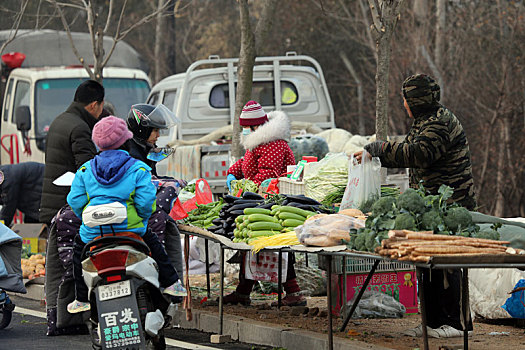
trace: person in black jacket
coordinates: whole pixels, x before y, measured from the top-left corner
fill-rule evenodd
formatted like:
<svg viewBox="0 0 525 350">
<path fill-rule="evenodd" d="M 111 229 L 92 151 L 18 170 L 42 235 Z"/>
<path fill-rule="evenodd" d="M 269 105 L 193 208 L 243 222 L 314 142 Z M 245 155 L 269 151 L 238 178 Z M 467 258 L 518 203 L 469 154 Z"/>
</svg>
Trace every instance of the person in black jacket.
<svg viewBox="0 0 525 350">
<path fill-rule="evenodd" d="M 26 162 L 24 163 L 0 165 L 0 204 L 2 208 L 0 212 L 0 220 L 3 220 L 6 226 L 11 226 L 14 215 L 17 209 L 23 213 L 25 223 L 39 223 L 39 209 L 41 197 L 44 171 L 44 164 L 35 162 Z"/>
<path fill-rule="evenodd" d="M 53 181 L 67 172 L 75 173 L 80 166 L 94 157 L 97 152 L 96 148 L 91 138 L 92 130 L 103 110 L 105 90 L 101 84 L 93 80 L 86 80 L 78 86 L 74 97 L 74 101 L 65 112 L 56 117 L 49 128 L 46 145 L 45 166 L 42 196 L 40 207 L 40 222 L 49 224 L 60 208 L 66 204 L 66 198 L 70 187 L 61 187 L 54 185 Z"/>
<path fill-rule="evenodd" d="M 161 159 L 155 160 L 150 153 L 157 148 L 156 143 L 160 135 L 160 129 L 168 129 L 176 124 L 177 120 L 173 113 L 165 106 L 161 104 L 157 106 L 146 104 L 136 104 L 131 107 L 127 120 L 128 129 L 133 133 L 133 137 L 131 141 L 131 148 L 129 152 L 131 156 L 144 162 L 152 168 L 151 174 L 158 177 L 156 169 L 156 162 Z"/>
</svg>

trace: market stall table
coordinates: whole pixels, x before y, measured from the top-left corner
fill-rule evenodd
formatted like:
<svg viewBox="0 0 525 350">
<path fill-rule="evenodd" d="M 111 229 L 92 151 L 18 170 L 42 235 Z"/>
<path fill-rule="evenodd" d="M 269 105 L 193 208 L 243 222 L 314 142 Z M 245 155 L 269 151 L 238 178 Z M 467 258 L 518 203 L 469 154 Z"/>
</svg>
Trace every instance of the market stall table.
<svg viewBox="0 0 525 350">
<path fill-rule="evenodd" d="M 525 255 L 513 255 L 509 254 L 503 255 L 485 255 L 455 256 L 439 256 L 431 257 L 427 263 L 416 262 L 405 260 L 401 262 L 415 266 L 419 286 L 423 286 L 422 279 L 422 269 L 462 269 L 462 301 L 461 310 L 465 325 L 470 317 L 468 297 L 468 268 L 525 268 Z M 400 262 L 398 260 L 372 253 L 353 251 L 348 251 L 344 245 L 329 247 L 308 247 L 302 245 L 288 246 L 266 247 L 263 251 L 279 252 L 278 295 L 278 305 L 281 301 L 281 274 L 282 252 L 316 254 L 326 256 L 327 260 L 327 275 L 330 276 L 332 272 L 332 259 L 337 256 L 361 259 L 372 259 L 374 262 L 361 289 L 345 319 L 340 331 L 344 331 L 372 277 L 378 265 L 382 261 Z M 234 243 L 228 238 L 216 235 L 203 229 L 186 225 L 179 225 L 180 233 L 187 235 L 193 235 L 204 238 L 206 242 L 210 240 L 220 244 L 220 284 L 219 307 L 219 334 L 223 333 L 224 256 L 224 249 L 244 251 L 251 251 L 251 246 L 244 243 Z M 332 290 L 331 283 L 327 283 L 328 331 L 328 349 L 333 350 L 332 308 L 331 301 Z M 423 293 L 423 288 L 418 288 L 422 317 L 424 350 L 429 350 L 426 326 L 426 304 Z M 209 268 L 208 254 L 206 256 L 208 297 L 210 295 Z M 464 349 L 468 349 L 468 331 L 464 329 Z"/>
</svg>

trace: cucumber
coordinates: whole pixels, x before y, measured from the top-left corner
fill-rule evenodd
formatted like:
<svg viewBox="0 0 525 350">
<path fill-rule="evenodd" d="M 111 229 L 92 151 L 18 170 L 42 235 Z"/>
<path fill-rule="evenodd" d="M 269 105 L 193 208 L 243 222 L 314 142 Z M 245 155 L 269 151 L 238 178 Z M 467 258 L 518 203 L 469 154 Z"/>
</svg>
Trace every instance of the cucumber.
<svg viewBox="0 0 525 350">
<path fill-rule="evenodd" d="M 283 226 L 286 227 L 296 227 L 301 225 L 305 222 L 303 221 L 291 219 L 286 219 L 285 221 L 284 219 Z"/>
<path fill-rule="evenodd" d="M 261 231 L 272 230 L 279 231 L 283 228 L 282 227 L 279 223 L 269 222 L 264 222 L 260 221 L 262 222 L 255 222 L 248 224 L 248 228 L 253 231 Z"/>
<path fill-rule="evenodd" d="M 271 211 L 271 210 L 259 208 L 247 208 L 243 210 L 245 215 L 259 214 L 270 215 Z"/>
<path fill-rule="evenodd" d="M 250 216 L 249 214 L 248 220 L 250 223 L 255 222 L 263 221 L 270 222 L 278 222 L 278 219 L 274 217 L 269 215 L 259 214 L 251 214 Z"/>
<path fill-rule="evenodd" d="M 273 212 L 274 209 L 278 209 L 282 207 L 281 206 L 276 204 L 277 205 L 273 205 L 271 208 Z"/>
<path fill-rule="evenodd" d="M 271 236 L 281 232 L 268 230 L 264 230 L 262 231 L 251 231 L 249 232 L 249 236 L 250 238 L 266 236 Z"/>
<path fill-rule="evenodd" d="M 278 215 L 279 218 L 284 220 L 289 219 L 293 219 L 301 221 L 305 221 L 307 219 L 304 216 L 288 212 L 280 212 Z"/>
<path fill-rule="evenodd" d="M 292 213 L 306 217 L 313 215 L 316 215 L 316 213 L 311 211 L 304 210 L 296 207 L 287 206 L 283 206 L 280 210 L 282 212 L 287 212 Z"/>
</svg>

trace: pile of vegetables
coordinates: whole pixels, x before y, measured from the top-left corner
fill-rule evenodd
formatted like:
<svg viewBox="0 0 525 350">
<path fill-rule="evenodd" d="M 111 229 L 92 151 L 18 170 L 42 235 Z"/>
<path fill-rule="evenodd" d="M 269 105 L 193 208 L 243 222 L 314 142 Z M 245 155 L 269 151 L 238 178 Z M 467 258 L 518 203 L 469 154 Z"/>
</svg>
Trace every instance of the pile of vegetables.
<svg viewBox="0 0 525 350">
<path fill-rule="evenodd" d="M 422 186 L 418 189 L 408 189 L 398 196 L 394 195 L 379 198 L 371 207 L 371 215 L 367 218 L 365 228 L 351 231 L 351 239 L 348 244 L 349 248 L 364 251 L 372 251 L 381 244 L 381 241 L 388 238 L 388 230 L 431 231 L 436 234 L 449 235 L 457 235 L 467 237 L 486 238 L 499 240 L 499 235 L 496 230 L 480 232 L 479 226 L 474 224 L 470 213 L 467 209 L 455 204 L 450 204 L 446 201 L 452 196 L 454 190 L 443 184 L 439 189 L 437 195 L 427 194 Z"/>
<path fill-rule="evenodd" d="M 510 254 L 518 254 L 517 250 L 513 248 L 508 248 L 503 245 L 511 243 L 509 242 L 478 238 L 433 234 L 432 231 L 424 232 L 415 232 L 407 230 L 391 230 L 388 234 L 389 238 L 381 242 L 381 246 L 379 246 L 374 250 L 381 255 L 400 260 L 406 260 L 418 262 L 428 262 L 432 256 L 467 256 L 485 254 L 495 255 Z"/>
<path fill-rule="evenodd" d="M 23 278 L 31 279 L 42 276 L 45 276 L 45 257 L 41 254 L 35 254 L 27 258 L 21 258 L 21 266 L 22 270 Z"/>
<path fill-rule="evenodd" d="M 291 206 L 272 205 L 271 210 L 260 208 L 248 208 L 244 210 L 244 214 L 237 217 L 235 221 L 236 227 L 234 230 L 234 242 L 245 242 L 249 244 L 256 238 L 272 236 L 279 233 L 292 231 L 296 227 L 303 224 L 307 218 L 317 213 Z"/>
<path fill-rule="evenodd" d="M 230 239 L 234 238 L 235 221 L 238 216 L 243 215 L 246 208 L 264 208 L 269 209 L 274 204 L 270 203 L 265 203 L 264 198 L 253 192 L 247 191 L 243 193 L 242 197 L 237 197 L 229 195 L 224 196 L 223 199 L 225 203 L 221 209 L 218 218 L 212 221 L 213 226 L 206 228 L 211 232 L 218 235 L 224 236 Z"/>
<path fill-rule="evenodd" d="M 300 243 L 294 231 L 289 232 L 281 233 L 269 236 L 258 237 L 254 239 L 249 243 L 252 245 L 252 252 L 256 253 L 263 249 L 267 247 L 274 246 L 288 246 L 301 244 Z"/>
<path fill-rule="evenodd" d="M 197 208 L 193 210 L 188 213 L 188 217 L 185 219 L 185 223 L 195 226 L 207 229 L 214 225 L 213 221 L 219 218 L 220 211 L 224 205 L 222 197 L 219 201 L 213 202 L 207 204 L 201 205 L 197 204 Z"/>
</svg>

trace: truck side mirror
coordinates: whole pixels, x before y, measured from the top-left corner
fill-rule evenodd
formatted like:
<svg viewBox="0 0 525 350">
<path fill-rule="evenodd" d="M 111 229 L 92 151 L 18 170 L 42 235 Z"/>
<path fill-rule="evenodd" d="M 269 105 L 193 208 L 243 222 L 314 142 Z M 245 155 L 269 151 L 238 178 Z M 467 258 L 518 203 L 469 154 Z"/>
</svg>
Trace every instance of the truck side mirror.
<svg viewBox="0 0 525 350">
<path fill-rule="evenodd" d="M 22 106 L 18 106 L 15 110 L 15 118 L 16 122 L 17 130 L 22 131 L 29 131 L 31 128 L 31 113 L 29 107 L 30 106 L 20 105 Z"/>
</svg>

